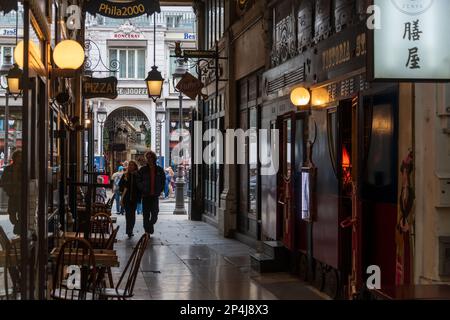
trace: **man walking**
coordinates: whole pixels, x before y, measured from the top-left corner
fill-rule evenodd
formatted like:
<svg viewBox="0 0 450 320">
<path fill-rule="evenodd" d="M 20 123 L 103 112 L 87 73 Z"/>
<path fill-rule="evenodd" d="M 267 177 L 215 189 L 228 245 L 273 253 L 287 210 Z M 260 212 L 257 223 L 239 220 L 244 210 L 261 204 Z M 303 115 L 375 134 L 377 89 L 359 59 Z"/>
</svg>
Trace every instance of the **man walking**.
<svg viewBox="0 0 450 320">
<path fill-rule="evenodd" d="M 152 151 L 150 151 L 145 154 L 145 158 L 148 164 L 139 169 L 138 176 L 138 185 L 141 191 L 142 197 L 144 228 L 146 233 L 150 234 L 154 234 L 154 225 L 157 221 L 159 210 L 159 197 L 164 188 L 165 182 L 165 174 L 163 169 L 157 165 L 157 155 Z"/>
</svg>

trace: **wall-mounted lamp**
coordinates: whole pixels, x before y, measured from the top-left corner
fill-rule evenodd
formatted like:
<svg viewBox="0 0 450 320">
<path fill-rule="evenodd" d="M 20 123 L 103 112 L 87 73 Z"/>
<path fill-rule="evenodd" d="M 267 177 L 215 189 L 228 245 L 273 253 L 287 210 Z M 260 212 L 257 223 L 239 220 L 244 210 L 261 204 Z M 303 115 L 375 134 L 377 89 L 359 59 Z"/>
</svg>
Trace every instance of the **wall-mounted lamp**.
<svg viewBox="0 0 450 320">
<path fill-rule="evenodd" d="M 0 86 L 6 90 L 7 94 L 13 96 L 14 99 L 17 99 L 21 95 L 22 91 L 22 79 L 23 73 L 21 69 L 19 68 L 17 64 L 12 65 L 11 56 L 7 54 L 4 58 L 4 62 L 0 69 Z M 5 82 L 6 87 L 3 86 Z"/>
<path fill-rule="evenodd" d="M 72 40 L 65 40 L 58 43 L 54 49 L 53 54 L 53 59 L 56 65 L 61 69 L 76 70 L 80 68 L 83 64 L 85 59 L 84 50 L 80 44 L 76 41 Z"/>
<path fill-rule="evenodd" d="M 7 89 L 8 93 L 14 97 L 14 99 L 17 99 L 22 93 L 22 82 L 23 72 L 16 63 L 15 65 L 14 63 L 13 68 L 11 68 L 6 76 L 7 82 Z"/>
<path fill-rule="evenodd" d="M 42 60 L 39 47 L 33 41 L 29 41 L 29 46 L 28 44 L 29 50 L 29 69 L 39 75 L 44 76 L 46 75 L 46 70 L 42 62 Z M 17 45 L 14 51 L 14 59 L 20 68 L 23 69 L 24 67 L 24 59 L 23 61 L 24 53 L 24 42 L 22 39 Z"/>
<path fill-rule="evenodd" d="M 312 90 L 311 106 L 321 106 L 329 103 L 329 95 L 327 89 L 323 87 L 315 89 Z"/>
<path fill-rule="evenodd" d="M 83 65 L 85 58 L 85 53 L 83 48 L 77 41 L 71 40 L 63 40 L 57 44 L 53 51 L 53 60 L 56 65 L 59 68 L 52 71 L 56 76 L 59 76 L 69 78 L 73 77 L 76 71 Z"/>
<path fill-rule="evenodd" d="M 290 97 L 292 104 L 296 106 L 298 108 L 307 107 L 311 99 L 311 95 L 308 89 L 307 89 L 303 87 L 298 87 L 293 90 L 292 91 Z"/>
</svg>

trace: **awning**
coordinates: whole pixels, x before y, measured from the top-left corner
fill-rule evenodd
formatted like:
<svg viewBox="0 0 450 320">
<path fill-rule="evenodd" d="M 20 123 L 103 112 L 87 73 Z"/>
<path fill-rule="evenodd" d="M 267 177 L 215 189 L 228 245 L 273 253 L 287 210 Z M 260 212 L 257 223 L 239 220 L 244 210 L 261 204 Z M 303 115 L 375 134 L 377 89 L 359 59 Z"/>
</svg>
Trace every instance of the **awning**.
<svg viewBox="0 0 450 320">
<path fill-rule="evenodd" d="M 98 14 L 108 17 L 112 18 L 123 19 L 132 18 L 146 14 L 148 16 L 154 14 L 155 12 L 160 13 L 160 0 L 135 0 L 128 2 L 116 2 L 109 0 L 88 0 L 85 5 L 83 10 L 95 16 Z"/>
<path fill-rule="evenodd" d="M 2 10 L 5 14 L 13 10 L 17 11 L 18 0 L 1 0 L 0 5 L 0 13 Z"/>
</svg>

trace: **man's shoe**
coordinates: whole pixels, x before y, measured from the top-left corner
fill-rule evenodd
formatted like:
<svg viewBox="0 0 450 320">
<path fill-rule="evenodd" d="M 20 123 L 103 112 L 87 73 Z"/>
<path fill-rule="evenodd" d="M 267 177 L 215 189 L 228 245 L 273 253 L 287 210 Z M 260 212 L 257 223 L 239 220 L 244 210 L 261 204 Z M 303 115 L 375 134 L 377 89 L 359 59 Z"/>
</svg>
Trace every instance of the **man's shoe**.
<svg viewBox="0 0 450 320">
<path fill-rule="evenodd" d="M 127 235 L 129 236 L 128 237 L 129 239 L 133 237 L 135 235 L 132 233 Z"/>
<path fill-rule="evenodd" d="M 154 226 L 152 225 L 150 225 L 149 232 L 151 234 L 155 233 L 154 232 Z"/>
</svg>

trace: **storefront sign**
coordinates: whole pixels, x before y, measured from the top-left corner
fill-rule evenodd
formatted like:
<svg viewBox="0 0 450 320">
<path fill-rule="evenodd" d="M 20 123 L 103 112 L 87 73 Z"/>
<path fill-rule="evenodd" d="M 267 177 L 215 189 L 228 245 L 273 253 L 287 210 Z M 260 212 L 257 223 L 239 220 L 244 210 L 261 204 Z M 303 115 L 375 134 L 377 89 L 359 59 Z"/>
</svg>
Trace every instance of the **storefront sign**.
<svg viewBox="0 0 450 320">
<path fill-rule="evenodd" d="M 5 29 L 0 28 L 0 37 L 15 37 L 17 32 L 17 30 L 15 28 Z"/>
<path fill-rule="evenodd" d="M 118 94 L 121 95 L 148 95 L 148 93 L 147 88 L 118 88 Z"/>
<path fill-rule="evenodd" d="M 118 84 L 117 78 L 113 77 L 103 78 L 97 78 L 85 77 L 83 80 L 83 97 L 87 99 L 96 98 L 101 98 L 99 97 L 105 98 L 114 99 L 118 96 L 117 87 L 117 82 Z"/>
<path fill-rule="evenodd" d="M 367 51 L 365 26 L 359 25 L 342 31 L 318 44 L 318 54 L 317 59 L 313 57 L 314 65 L 315 63 L 314 69 L 317 70 L 317 82 L 322 82 L 335 79 L 336 78 L 365 67 L 366 63 L 366 55 Z"/>
<path fill-rule="evenodd" d="M 184 39 L 187 40 L 195 40 L 196 38 L 195 34 L 188 33 L 184 33 Z"/>
<path fill-rule="evenodd" d="M 125 21 L 125 23 L 121 25 L 115 33 L 114 36 L 115 39 L 140 39 L 144 38 L 144 36 L 142 32 L 134 25 L 129 21 Z"/>
<path fill-rule="evenodd" d="M 136 17 L 144 14 L 151 15 L 156 12 L 160 13 L 160 5 L 159 0 L 136 0 L 129 2 L 124 3 L 114 2 L 106 0 L 89 0 L 85 5 L 85 11 L 86 11 L 93 15 L 99 14 L 106 17 L 123 19 Z"/>
<path fill-rule="evenodd" d="M 187 58 L 214 58 L 216 57 L 216 53 L 215 51 L 201 50 L 184 50 L 184 57 Z"/>
<path fill-rule="evenodd" d="M 143 34 L 139 33 L 115 33 L 114 35 L 114 39 L 142 39 L 144 38 Z"/>
<path fill-rule="evenodd" d="M 450 23 L 448 23 L 448 14 L 450 10 L 450 0 L 375 0 L 374 4 L 380 9 L 380 28 L 373 30 L 373 59 L 371 77 L 380 80 L 402 80 L 411 81 L 430 80 L 445 81 L 450 79 Z"/>
<path fill-rule="evenodd" d="M 204 85 L 200 80 L 194 77 L 194 76 L 187 72 L 183 77 L 178 83 L 176 87 L 176 88 L 190 98 L 194 100 L 199 94 L 202 95 L 201 90 L 203 89 Z"/>
</svg>

